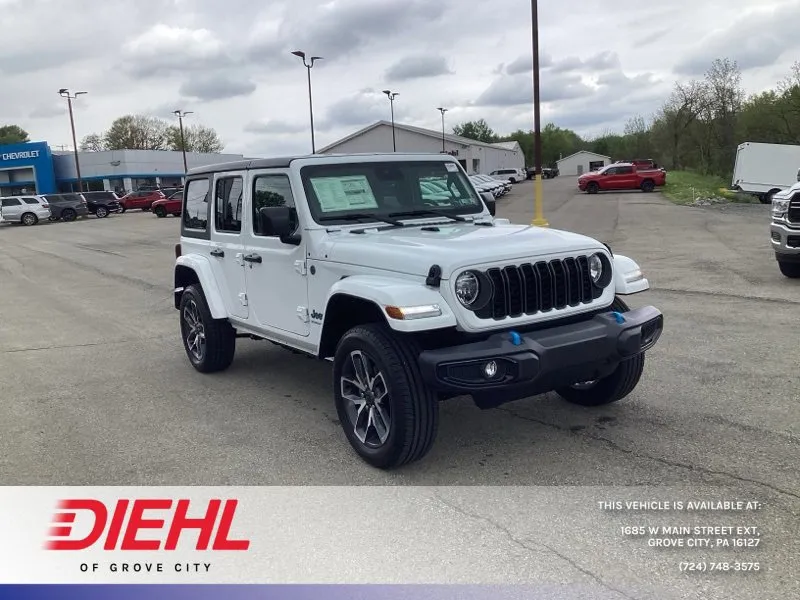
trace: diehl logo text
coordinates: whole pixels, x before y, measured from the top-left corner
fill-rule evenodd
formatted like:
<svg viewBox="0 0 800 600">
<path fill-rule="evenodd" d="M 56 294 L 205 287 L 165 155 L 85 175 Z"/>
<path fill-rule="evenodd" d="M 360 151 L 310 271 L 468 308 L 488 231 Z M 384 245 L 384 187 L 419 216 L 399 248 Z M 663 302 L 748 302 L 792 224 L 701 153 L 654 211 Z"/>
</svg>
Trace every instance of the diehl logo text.
<svg viewBox="0 0 800 600">
<path fill-rule="evenodd" d="M 70 499 L 59 501 L 45 546 L 48 550 L 83 550 L 93 546 L 102 540 L 102 549 L 107 550 L 176 550 L 182 532 L 193 531 L 197 540 L 195 550 L 242 550 L 249 549 L 250 540 L 230 539 L 232 524 L 238 501 L 214 499 L 210 500 L 199 515 L 197 509 L 191 512 L 199 516 L 189 518 L 190 500 L 186 499 L 119 499 L 111 511 L 103 501 L 92 499 Z M 77 521 L 83 521 L 78 530 L 86 531 L 85 523 L 90 518 L 91 530 L 82 537 L 72 537 L 73 527 Z M 147 536 L 149 529 L 149 539 L 140 539 Z"/>
</svg>

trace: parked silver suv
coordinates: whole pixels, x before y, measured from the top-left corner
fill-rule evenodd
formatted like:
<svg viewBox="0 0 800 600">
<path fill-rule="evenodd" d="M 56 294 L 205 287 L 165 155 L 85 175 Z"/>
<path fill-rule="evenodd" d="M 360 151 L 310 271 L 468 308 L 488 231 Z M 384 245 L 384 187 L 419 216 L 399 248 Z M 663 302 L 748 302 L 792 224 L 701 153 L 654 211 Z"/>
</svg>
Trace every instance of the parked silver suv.
<svg viewBox="0 0 800 600">
<path fill-rule="evenodd" d="M 0 221 L 6 222 L 19 223 L 28 226 L 35 225 L 42 219 L 46 220 L 50 218 L 51 214 L 47 200 L 40 196 L 30 195 L 20 196 L 3 197 L 0 203 Z"/>
</svg>

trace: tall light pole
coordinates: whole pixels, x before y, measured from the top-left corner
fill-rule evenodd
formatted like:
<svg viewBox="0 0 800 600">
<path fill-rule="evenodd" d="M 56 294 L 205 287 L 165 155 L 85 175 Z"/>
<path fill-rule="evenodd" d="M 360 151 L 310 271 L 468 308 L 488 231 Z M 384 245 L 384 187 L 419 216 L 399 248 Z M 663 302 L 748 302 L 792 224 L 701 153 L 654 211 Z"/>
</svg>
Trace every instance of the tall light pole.
<svg viewBox="0 0 800 600">
<path fill-rule="evenodd" d="M 178 117 L 179 121 L 179 125 L 181 144 L 181 148 L 183 157 L 184 171 L 184 175 L 188 174 L 188 169 L 186 153 L 185 134 L 184 136 L 183 118 L 190 114 L 194 113 L 191 111 L 186 111 L 176 110 L 172 112 Z"/>
<path fill-rule="evenodd" d="M 540 123 L 540 100 L 539 77 L 539 56 L 538 21 L 538 0 L 531 0 L 532 18 L 532 39 L 534 114 L 534 166 L 535 172 L 534 179 L 535 215 L 531 225 L 545 227 L 549 225 L 543 215 L 542 198 L 543 193 L 542 186 L 542 149 Z"/>
<path fill-rule="evenodd" d="M 304 66 L 307 70 L 310 119 L 311 132 L 312 150 L 312 154 L 315 154 L 314 125 L 312 96 L 311 77 L 311 69 L 316 61 L 321 59 L 324 57 L 314 56 L 310 57 L 307 63 L 306 58 L 306 54 L 302 51 L 293 51 L 292 54 L 302 59 Z"/>
<path fill-rule="evenodd" d="M 72 104 L 72 100 L 81 95 L 88 94 L 84 91 L 76 92 L 71 95 L 66 87 L 59 90 L 59 95 L 67 99 L 68 105 L 71 129 L 73 144 L 74 156 L 77 179 L 79 193 L 83 191 L 83 184 L 80 170 L 78 149 L 76 137 Z"/>
<path fill-rule="evenodd" d="M 449 109 L 441 107 L 438 107 L 437 110 L 441 112 L 442 128 L 442 153 L 445 153 L 445 119 L 444 115 Z"/>
<path fill-rule="evenodd" d="M 383 93 L 386 94 L 390 101 L 391 113 L 392 134 L 393 146 L 393 151 L 396 152 L 396 147 L 395 128 L 393 108 L 393 102 L 396 97 L 399 93 L 388 90 L 383 90 Z"/>
</svg>

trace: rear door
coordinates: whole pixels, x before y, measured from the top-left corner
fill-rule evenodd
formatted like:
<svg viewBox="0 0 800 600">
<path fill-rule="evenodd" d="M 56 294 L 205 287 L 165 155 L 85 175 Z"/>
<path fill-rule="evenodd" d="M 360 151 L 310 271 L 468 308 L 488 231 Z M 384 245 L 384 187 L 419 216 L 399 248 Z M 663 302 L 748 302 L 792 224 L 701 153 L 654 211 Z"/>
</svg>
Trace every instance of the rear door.
<svg viewBox="0 0 800 600">
<path fill-rule="evenodd" d="M 242 236 L 242 216 L 244 205 L 244 185 L 246 172 L 219 172 L 214 179 L 214 202 L 212 216 L 212 232 L 209 256 L 219 290 L 224 290 L 223 295 L 230 316 L 244 319 L 248 319 L 249 311 L 246 290 L 244 252 Z"/>
<path fill-rule="evenodd" d="M 13 222 L 19 221 L 22 213 L 22 203 L 19 198 L 2 198 L 2 206 L 3 220 Z"/>
</svg>

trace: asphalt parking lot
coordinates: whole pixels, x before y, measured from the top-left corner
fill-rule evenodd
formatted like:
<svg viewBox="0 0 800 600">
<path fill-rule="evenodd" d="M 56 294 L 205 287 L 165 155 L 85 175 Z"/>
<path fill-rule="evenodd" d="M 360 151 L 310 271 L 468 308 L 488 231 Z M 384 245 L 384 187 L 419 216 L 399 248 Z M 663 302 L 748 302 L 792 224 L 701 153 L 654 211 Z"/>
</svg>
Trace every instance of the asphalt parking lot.
<svg viewBox="0 0 800 600">
<path fill-rule="evenodd" d="M 444 404 L 437 443 L 425 460 L 389 474 L 369 468 L 352 453 L 337 422 L 331 398 L 331 365 L 293 355 L 263 342 L 240 340 L 234 365 L 225 373 L 204 377 L 190 367 L 182 347 L 171 293 L 173 249 L 179 234 L 179 220 L 140 212 L 30 227 L 0 225 L 0 357 L 0 483 L 7 485 L 404 485 L 641 486 L 650 490 L 680 487 L 686 493 L 714 486 L 740 498 L 757 498 L 767 506 L 768 558 L 776 573 L 770 584 L 784 595 L 798 582 L 789 576 L 791 559 L 800 551 L 794 532 L 800 530 L 800 382 L 797 343 L 800 283 L 780 276 L 768 239 L 768 206 L 745 205 L 698 208 L 674 206 L 656 193 L 578 194 L 572 177 L 544 181 L 545 215 L 552 227 L 588 234 L 639 261 L 653 289 L 629 301 L 634 306 L 653 304 L 665 313 L 665 333 L 649 357 L 642 383 L 626 401 L 598 409 L 580 409 L 549 395 L 526 399 L 486 413 L 459 399 Z M 533 185 L 526 181 L 498 203 L 498 216 L 529 222 L 533 213 Z M 574 558 L 590 570 L 609 560 L 564 531 L 563 545 L 587 556 Z M 755 577 L 735 583 L 729 578 L 713 584 L 732 593 L 765 590 Z M 587 576 L 576 566 L 564 578 Z M 497 515 L 524 529 L 511 514 Z"/>
</svg>

